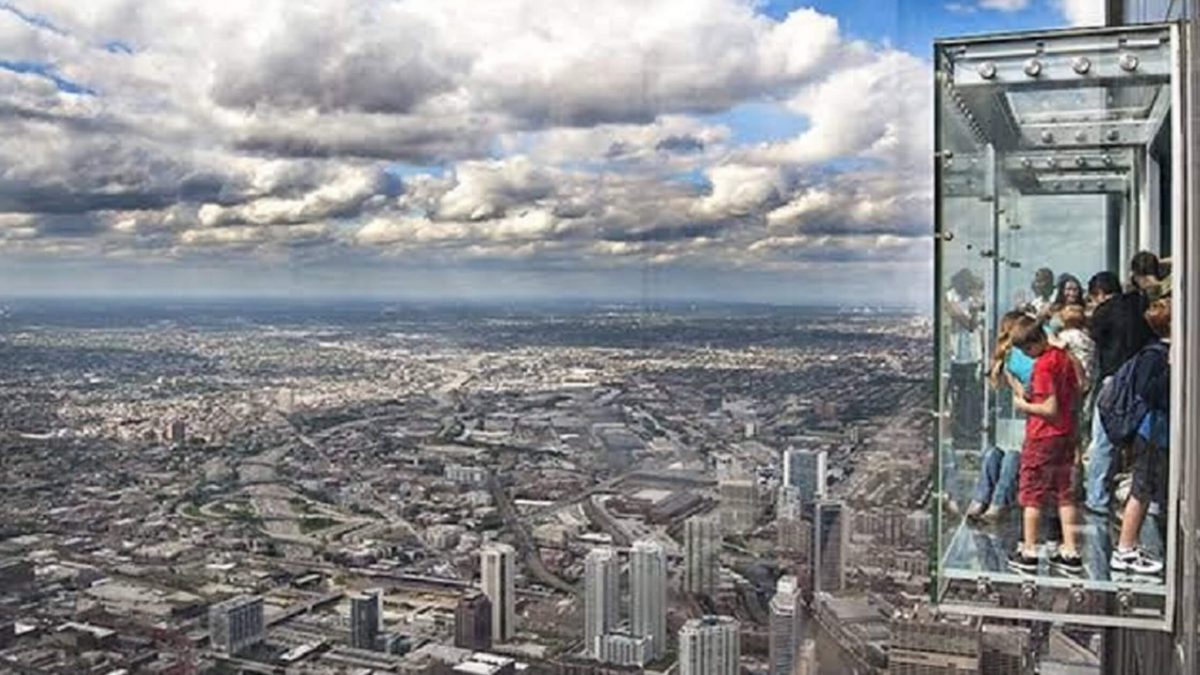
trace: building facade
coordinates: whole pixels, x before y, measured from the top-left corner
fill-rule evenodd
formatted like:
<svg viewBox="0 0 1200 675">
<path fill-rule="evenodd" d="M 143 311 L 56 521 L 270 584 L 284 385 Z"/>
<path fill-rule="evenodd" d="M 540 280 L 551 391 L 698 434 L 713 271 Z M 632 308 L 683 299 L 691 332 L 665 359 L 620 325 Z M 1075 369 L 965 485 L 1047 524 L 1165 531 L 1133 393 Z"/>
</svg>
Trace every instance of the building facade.
<svg viewBox="0 0 1200 675">
<path fill-rule="evenodd" d="M 892 620 L 890 627 L 890 643 L 888 653 L 888 671 L 894 675 L 978 675 L 981 671 L 982 635 L 979 620 L 953 621 L 942 620 L 925 611 L 904 613 Z"/>
<path fill-rule="evenodd" d="M 719 583 L 719 554 L 722 543 L 719 521 L 711 515 L 694 516 L 685 522 L 684 533 L 684 589 L 690 593 L 715 597 Z"/>
<path fill-rule="evenodd" d="M 738 675 L 740 671 L 740 639 L 738 622 L 731 617 L 725 616 L 708 615 L 703 617 L 689 620 L 681 628 L 679 634 L 679 675 Z"/>
<path fill-rule="evenodd" d="M 586 557 L 584 563 L 584 640 L 586 648 L 593 656 L 600 658 L 602 647 L 601 638 L 616 627 L 619 617 L 620 585 L 620 563 L 616 551 L 610 547 L 599 547 L 591 550 Z"/>
<path fill-rule="evenodd" d="M 455 647 L 480 651 L 485 651 L 491 648 L 492 626 L 492 608 L 491 603 L 487 596 L 480 592 L 472 592 L 459 599 L 455 611 Z"/>
<path fill-rule="evenodd" d="M 628 632 L 619 631 L 608 633 L 598 639 L 599 647 L 597 658 L 604 663 L 619 666 L 632 666 L 643 667 L 653 659 L 652 650 L 652 639 L 647 636 L 636 636 Z"/>
<path fill-rule="evenodd" d="M 512 546 L 502 543 L 490 543 L 481 550 L 481 573 L 482 589 L 491 604 L 491 613 L 492 641 L 496 643 L 507 642 L 515 636 L 515 562 L 516 552 Z"/>
<path fill-rule="evenodd" d="M 769 637 L 769 675 L 792 675 L 798 648 L 800 613 L 799 615 L 800 589 L 795 576 L 785 575 L 778 580 L 775 593 L 770 602 Z"/>
<path fill-rule="evenodd" d="M 811 542 L 812 548 L 810 559 L 812 568 L 814 592 L 825 592 L 830 593 L 843 590 L 845 586 L 845 558 L 848 545 L 847 522 L 845 505 L 838 501 L 819 501 L 814 504 Z"/>
<path fill-rule="evenodd" d="M 382 622 L 382 606 L 383 592 L 379 589 L 373 589 L 350 595 L 350 604 L 351 646 L 358 649 L 376 650 Z"/>
<path fill-rule="evenodd" d="M 236 655 L 248 648 L 262 642 L 265 629 L 263 599 L 258 596 L 239 596 L 214 605 L 209 610 L 209 624 L 210 642 L 213 650 L 225 655 Z"/>
<path fill-rule="evenodd" d="M 758 488 L 754 478 L 738 478 L 721 479 L 718 486 L 720 501 L 720 513 L 722 532 L 733 534 L 744 534 L 753 530 L 757 523 L 760 510 Z"/>
<path fill-rule="evenodd" d="M 639 540 L 634 543 L 630 551 L 629 564 L 630 611 L 630 631 L 634 636 L 649 638 L 652 658 L 658 658 L 666 655 L 667 641 L 667 563 L 665 553 L 661 545 L 651 540 Z"/>
<path fill-rule="evenodd" d="M 810 450 L 789 448 L 783 452 L 783 485 L 795 488 L 802 503 L 810 503 L 825 496 L 827 479 L 827 454 L 825 450 Z"/>
</svg>

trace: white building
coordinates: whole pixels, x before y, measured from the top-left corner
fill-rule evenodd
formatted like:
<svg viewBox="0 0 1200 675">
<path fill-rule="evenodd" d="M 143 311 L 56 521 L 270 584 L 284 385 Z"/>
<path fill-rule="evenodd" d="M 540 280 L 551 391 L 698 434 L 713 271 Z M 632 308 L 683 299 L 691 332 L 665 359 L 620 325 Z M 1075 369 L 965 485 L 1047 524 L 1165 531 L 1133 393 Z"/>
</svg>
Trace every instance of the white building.
<svg viewBox="0 0 1200 675">
<path fill-rule="evenodd" d="M 679 632 L 679 675 L 739 675 L 740 649 L 739 623 L 731 617 L 710 615 L 687 621 Z"/>
<path fill-rule="evenodd" d="M 666 617 L 667 603 L 667 565 L 665 553 L 661 545 L 651 540 L 639 540 L 633 544 L 630 553 L 630 584 L 631 632 L 634 636 L 650 638 L 652 657 L 657 658 L 665 656 L 667 633 Z"/>
<path fill-rule="evenodd" d="M 619 616 L 620 586 L 620 565 L 616 550 L 610 547 L 599 547 L 591 550 L 585 558 L 584 629 L 585 647 L 592 656 L 599 658 L 602 650 L 601 638 L 616 627 Z"/>
<path fill-rule="evenodd" d="M 492 640 L 497 643 L 506 642 L 515 637 L 515 559 L 516 553 L 512 546 L 502 543 L 492 543 L 481 549 L 481 566 L 482 590 L 492 604 Z"/>
<path fill-rule="evenodd" d="M 599 650 L 598 659 L 605 663 L 624 666 L 632 666 L 643 667 L 653 660 L 652 647 L 652 639 L 647 636 L 635 636 L 625 632 L 613 632 L 602 636 L 599 640 Z"/>
</svg>

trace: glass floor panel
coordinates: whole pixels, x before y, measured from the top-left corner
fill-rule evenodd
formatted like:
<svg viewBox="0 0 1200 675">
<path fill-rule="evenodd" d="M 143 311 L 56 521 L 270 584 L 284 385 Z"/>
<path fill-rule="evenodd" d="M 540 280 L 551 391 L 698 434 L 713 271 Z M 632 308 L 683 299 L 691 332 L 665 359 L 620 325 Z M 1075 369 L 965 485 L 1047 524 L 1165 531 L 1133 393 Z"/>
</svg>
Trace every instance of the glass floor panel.
<svg viewBox="0 0 1200 675">
<path fill-rule="evenodd" d="M 1033 579 L 1041 586 L 1071 588 L 1082 583 L 1091 590 L 1114 591 L 1131 587 L 1141 594 L 1166 595 L 1162 574 L 1156 576 L 1110 572 L 1109 557 L 1117 534 L 1108 525 L 1110 518 L 1083 511 L 1083 522 L 1078 526 L 1084 570 L 1084 576 L 1074 577 L 1054 572 L 1048 564 L 1045 543 L 1041 547 L 1041 562 L 1037 576 L 1013 571 L 1007 563 L 1009 553 L 1015 549 L 1021 537 L 1021 514 L 1019 508 L 1011 508 L 999 522 L 984 524 L 963 520 L 951 535 L 942 566 L 947 578 L 977 580 L 985 577 L 992 582 L 1020 584 Z M 1141 530 L 1141 545 L 1149 553 L 1161 560 L 1164 550 L 1162 532 L 1156 519 L 1148 516 Z M 1046 541 L 1045 533 L 1057 532 L 1058 521 L 1044 514 L 1041 530 Z"/>
</svg>

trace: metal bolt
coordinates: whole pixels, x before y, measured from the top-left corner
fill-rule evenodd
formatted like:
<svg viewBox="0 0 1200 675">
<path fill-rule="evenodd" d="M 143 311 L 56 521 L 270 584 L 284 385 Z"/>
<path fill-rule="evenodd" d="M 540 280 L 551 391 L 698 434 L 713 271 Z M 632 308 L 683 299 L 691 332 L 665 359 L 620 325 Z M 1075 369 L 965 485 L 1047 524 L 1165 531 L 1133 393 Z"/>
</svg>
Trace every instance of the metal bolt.
<svg viewBox="0 0 1200 675">
<path fill-rule="evenodd" d="M 1085 75 L 1090 71 L 1091 63 L 1089 59 L 1083 55 L 1074 60 L 1072 65 L 1075 72 L 1080 75 Z"/>
<path fill-rule="evenodd" d="M 1111 156 L 1107 154 L 1102 156 L 1102 161 L 1105 166 L 1110 166 L 1113 164 L 1113 160 Z"/>
<path fill-rule="evenodd" d="M 1084 167 L 1087 163 L 1086 159 L 1082 156 L 1077 156 L 1075 160 L 1076 166 L 1080 167 Z"/>
<path fill-rule="evenodd" d="M 1042 132 L 1041 137 L 1042 143 L 1050 144 L 1054 142 L 1054 136 L 1052 132 L 1048 130 Z"/>
<path fill-rule="evenodd" d="M 996 65 L 991 61 L 981 63 L 978 67 L 977 71 L 980 77 L 986 80 L 992 79 L 996 76 L 997 70 Z"/>
<path fill-rule="evenodd" d="M 1033 165 L 1032 159 L 1027 158 L 1023 158 L 1021 161 L 1021 166 L 1026 169 L 1031 169 Z"/>
<path fill-rule="evenodd" d="M 1138 67 L 1140 62 L 1137 56 L 1131 53 L 1126 52 L 1121 55 L 1119 59 L 1119 66 L 1127 72 L 1134 72 Z"/>
<path fill-rule="evenodd" d="M 1042 65 L 1040 61 L 1034 58 L 1031 58 L 1024 63 L 1024 71 L 1028 77 L 1036 77 L 1040 75 L 1042 69 Z"/>
<path fill-rule="evenodd" d="M 1120 139 L 1120 135 L 1118 130 L 1114 129 L 1110 129 L 1106 135 L 1106 139 L 1110 142 L 1116 142 Z"/>
<path fill-rule="evenodd" d="M 1102 181 L 1097 181 L 1096 186 L 1097 190 L 1104 191 L 1106 186 L 1104 182 Z"/>
<path fill-rule="evenodd" d="M 1087 138 L 1086 132 L 1084 130 L 1080 130 L 1075 134 L 1075 139 L 1077 143 L 1082 143 L 1086 142 Z"/>
<path fill-rule="evenodd" d="M 1052 158 L 1047 159 L 1046 163 L 1048 167 L 1052 169 L 1057 167 L 1058 163 L 1056 158 L 1050 157 Z"/>
</svg>

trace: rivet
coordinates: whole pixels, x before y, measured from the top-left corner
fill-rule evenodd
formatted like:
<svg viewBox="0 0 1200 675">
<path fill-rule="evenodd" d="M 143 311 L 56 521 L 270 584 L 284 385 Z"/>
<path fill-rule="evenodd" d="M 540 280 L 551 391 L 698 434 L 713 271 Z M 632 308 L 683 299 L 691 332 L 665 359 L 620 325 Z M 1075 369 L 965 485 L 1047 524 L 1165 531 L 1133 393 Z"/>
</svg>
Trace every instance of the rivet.
<svg viewBox="0 0 1200 675">
<path fill-rule="evenodd" d="M 1031 58 L 1024 63 L 1024 72 L 1031 77 L 1036 77 L 1040 75 L 1043 66 L 1039 60 Z"/>
<path fill-rule="evenodd" d="M 1091 63 L 1087 57 L 1081 56 L 1074 60 L 1073 64 L 1073 68 L 1076 73 L 1080 75 L 1085 75 L 1090 71 Z"/>
<path fill-rule="evenodd" d="M 978 66 L 977 71 L 980 77 L 986 80 L 993 79 L 996 75 L 997 70 L 995 64 L 991 61 L 982 63 Z"/>
<path fill-rule="evenodd" d="M 1054 142 L 1054 136 L 1052 132 L 1048 130 L 1042 132 L 1041 137 L 1042 143 L 1050 144 Z"/>
<path fill-rule="evenodd" d="M 1138 67 L 1140 62 L 1136 55 L 1127 52 L 1121 55 L 1119 59 L 1119 64 L 1121 68 L 1127 72 L 1134 72 Z"/>
</svg>

